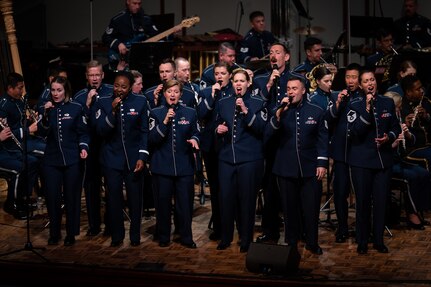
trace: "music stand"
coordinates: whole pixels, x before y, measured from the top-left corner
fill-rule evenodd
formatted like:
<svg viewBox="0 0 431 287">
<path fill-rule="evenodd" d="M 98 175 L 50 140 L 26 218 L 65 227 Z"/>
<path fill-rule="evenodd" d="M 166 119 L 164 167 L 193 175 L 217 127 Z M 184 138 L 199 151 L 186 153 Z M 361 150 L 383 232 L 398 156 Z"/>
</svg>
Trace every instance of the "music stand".
<svg viewBox="0 0 431 287">
<path fill-rule="evenodd" d="M 158 72 L 158 67 L 160 63 L 163 59 L 172 57 L 172 52 L 174 44 L 173 42 L 147 42 L 143 43 L 136 43 L 132 44 L 130 51 L 129 66 L 131 70 L 137 70 L 142 73 L 143 77 L 143 81 L 144 87 L 150 87 L 160 83 L 160 80 Z"/>
</svg>

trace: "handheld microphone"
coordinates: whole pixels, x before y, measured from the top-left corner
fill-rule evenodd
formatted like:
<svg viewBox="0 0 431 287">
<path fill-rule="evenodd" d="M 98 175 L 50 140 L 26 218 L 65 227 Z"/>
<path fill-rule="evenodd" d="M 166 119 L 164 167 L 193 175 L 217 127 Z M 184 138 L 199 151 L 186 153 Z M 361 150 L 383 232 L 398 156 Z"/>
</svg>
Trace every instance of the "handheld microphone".
<svg viewBox="0 0 431 287">
<path fill-rule="evenodd" d="M 174 110 L 174 112 L 177 106 L 176 104 L 170 104 L 169 107 L 170 108 Z M 169 122 L 172 122 L 173 121 L 173 117 L 169 117 Z"/>
<path fill-rule="evenodd" d="M 279 76 L 275 76 L 274 82 L 274 86 L 278 86 L 278 84 Z M 275 62 L 272 66 L 273 71 L 274 70 L 278 70 L 278 66 Z"/>
<path fill-rule="evenodd" d="M 239 112 L 243 111 L 242 110 L 240 105 L 236 104 L 236 110 Z M 240 98 L 241 96 L 241 94 L 238 90 L 237 93 L 235 95 L 236 99 Z"/>
<path fill-rule="evenodd" d="M 96 95 L 92 97 L 91 102 L 92 103 L 94 103 L 97 98 L 98 101 L 99 97 L 99 96 L 97 92 L 97 87 L 95 86 L 91 86 L 90 90 L 94 89 L 95 91 L 96 89 Z"/>
<path fill-rule="evenodd" d="M 223 81 L 222 80 L 218 80 L 217 82 L 220 86 L 221 89 L 222 86 Z M 220 91 L 220 89 L 216 89 L 216 91 Z"/>
</svg>

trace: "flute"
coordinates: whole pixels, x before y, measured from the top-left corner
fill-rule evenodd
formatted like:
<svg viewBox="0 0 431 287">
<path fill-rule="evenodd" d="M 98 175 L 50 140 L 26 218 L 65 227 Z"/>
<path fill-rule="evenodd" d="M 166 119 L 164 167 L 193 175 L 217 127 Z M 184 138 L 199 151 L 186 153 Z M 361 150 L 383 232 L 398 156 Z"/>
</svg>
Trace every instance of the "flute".
<svg viewBox="0 0 431 287">
<path fill-rule="evenodd" d="M 402 122 L 402 118 L 400 114 L 399 113 L 398 117 L 401 130 L 402 135 L 402 139 L 401 142 L 404 150 L 406 150 L 406 143 L 405 136 L 403 130 L 402 124 L 403 124 Z"/>
<path fill-rule="evenodd" d="M 11 137 L 19 148 L 22 150 L 23 150 L 23 148 L 20 142 L 12 132 L 11 133 Z M 3 130 L 4 129 L 8 128 L 8 125 L 7 124 L 2 121 L 4 120 L 0 120 L 0 126 Z"/>
<path fill-rule="evenodd" d="M 420 105 L 421 106 L 423 98 L 423 96 L 422 96 L 419 103 L 415 108 L 414 110 L 414 114 L 413 118 L 411 122 L 411 127 L 413 127 L 415 121 L 418 115 L 419 109 Z"/>
</svg>

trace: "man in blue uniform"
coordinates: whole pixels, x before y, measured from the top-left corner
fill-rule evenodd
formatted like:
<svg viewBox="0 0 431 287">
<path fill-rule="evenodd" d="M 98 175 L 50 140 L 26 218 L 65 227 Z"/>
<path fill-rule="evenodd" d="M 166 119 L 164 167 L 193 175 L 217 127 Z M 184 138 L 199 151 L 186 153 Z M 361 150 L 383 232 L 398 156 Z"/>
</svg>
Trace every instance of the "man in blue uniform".
<svg viewBox="0 0 431 287">
<path fill-rule="evenodd" d="M 283 98 L 282 104 L 271 118 L 267 130 L 266 139 L 270 138 L 278 133 L 279 139 L 272 171 L 276 175 L 285 219 L 285 242 L 295 248 L 302 236 L 301 229 L 302 218 L 304 218 L 305 248 L 318 255 L 324 253 L 318 243 L 318 221 L 320 209 L 321 190 L 318 184 L 326 174 L 328 163 L 328 130 L 324 119 L 325 113 L 321 108 L 307 101 L 306 96 L 305 80 L 300 77 L 291 77 L 287 83 L 287 97 Z"/>
<path fill-rule="evenodd" d="M 322 52 L 322 40 L 319 39 L 314 37 L 308 37 L 304 42 L 304 50 L 306 54 L 306 59 L 300 64 L 296 66 L 293 70 L 293 71 L 304 75 L 309 72 L 317 65 L 321 62 Z"/>
<path fill-rule="evenodd" d="M 261 59 L 268 56 L 270 47 L 276 40 L 273 34 L 265 29 L 265 18 L 263 12 L 259 11 L 255 11 L 249 14 L 249 18 L 252 28 L 248 32 L 240 43 L 238 58 L 239 63 L 244 63 Z"/>
<path fill-rule="evenodd" d="M 126 9 L 122 11 L 112 18 L 102 37 L 103 42 L 109 49 L 109 67 L 113 70 L 117 70 L 117 66 L 121 60 L 122 61 L 128 62 L 127 55 L 132 43 L 143 41 L 148 38 L 156 35 L 159 32 L 149 16 L 144 14 L 144 12 L 141 7 L 143 1 L 139 0 L 125 0 Z"/>
</svg>

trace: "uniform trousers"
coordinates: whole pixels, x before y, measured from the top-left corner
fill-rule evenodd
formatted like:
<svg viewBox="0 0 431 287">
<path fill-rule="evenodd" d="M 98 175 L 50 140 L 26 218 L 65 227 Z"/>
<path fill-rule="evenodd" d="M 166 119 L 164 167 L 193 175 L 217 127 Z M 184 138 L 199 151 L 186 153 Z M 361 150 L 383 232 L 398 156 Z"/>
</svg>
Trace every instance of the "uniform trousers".
<svg viewBox="0 0 431 287">
<path fill-rule="evenodd" d="M 366 168 L 351 166 L 352 181 L 356 198 L 356 242 L 360 245 L 366 245 L 370 236 L 371 212 L 372 209 L 372 220 L 374 243 L 378 245 L 383 244 L 383 236 L 385 225 L 385 218 L 387 201 L 390 188 L 390 182 L 392 174 L 392 168 L 378 169 Z"/>
<path fill-rule="evenodd" d="M 221 231 L 220 205 L 219 196 L 218 168 L 218 162 L 217 153 L 213 150 L 209 152 L 204 152 L 202 153 L 206 171 L 208 181 L 210 190 L 210 198 L 212 214 L 211 213 L 211 218 L 213 226 L 213 230 L 215 234 L 220 235 Z"/>
<path fill-rule="evenodd" d="M 233 239 L 235 217 L 238 220 L 237 225 L 241 242 L 241 247 L 248 248 L 253 239 L 257 193 L 261 185 L 264 165 L 262 160 L 251 161 L 237 164 L 233 164 L 219 160 L 219 167 L 220 201 L 221 229 L 221 242 L 225 244 L 230 244 Z"/>
<path fill-rule="evenodd" d="M 123 193 L 123 182 L 126 190 L 126 200 L 129 213 L 130 223 L 129 237 L 132 242 L 140 242 L 140 234 L 142 209 L 143 172 L 135 172 L 127 170 L 121 170 L 103 166 L 102 168 L 107 190 L 106 196 L 108 212 L 108 219 L 111 229 L 111 238 L 113 242 L 117 242 L 122 241 L 125 237 L 125 229 L 123 211 L 125 199 Z"/>
<path fill-rule="evenodd" d="M 61 238 L 61 225 L 63 210 L 61 208 L 63 201 L 66 215 L 66 234 L 70 236 L 79 235 L 80 229 L 81 196 L 82 188 L 82 170 L 80 164 L 76 163 L 68 166 L 52 166 L 45 164 L 43 168 L 44 175 L 46 179 L 46 200 L 48 213 L 50 221 L 50 236 L 58 238 Z"/>
<path fill-rule="evenodd" d="M 294 245 L 296 245 L 301 238 L 302 229 L 305 233 L 306 244 L 310 246 L 314 246 L 318 245 L 318 223 L 320 208 L 320 203 L 322 194 L 319 186 L 319 182 L 316 177 L 297 178 L 277 176 L 277 182 L 280 192 L 284 217 L 285 217 L 285 242 Z M 301 226 L 302 218 L 304 220 L 303 229 Z"/>
<path fill-rule="evenodd" d="M 334 172 L 333 175 L 334 176 L 333 180 L 334 204 L 338 223 L 338 227 L 337 234 L 348 235 L 348 199 L 350 192 L 351 185 L 350 180 L 350 174 L 349 165 L 342 161 L 338 161 L 334 160 L 333 167 Z"/>
<path fill-rule="evenodd" d="M 194 175 L 182 176 L 168 176 L 153 173 L 152 177 L 155 195 L 156 207 L 157 230 L 160 242 L 166 243 L 170 242 L 172 210 L 172 203 L 173 197 L 175 204 L 175 217 L 177 220 L 179 232 L 181 238 L 181 242 L 185 244 L 189 244 L 193 242 L 192 231 L 193 200 L 194 198 Z"/>
</svg>

